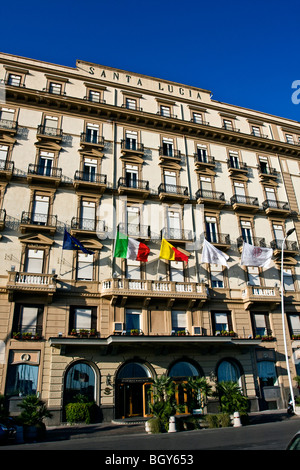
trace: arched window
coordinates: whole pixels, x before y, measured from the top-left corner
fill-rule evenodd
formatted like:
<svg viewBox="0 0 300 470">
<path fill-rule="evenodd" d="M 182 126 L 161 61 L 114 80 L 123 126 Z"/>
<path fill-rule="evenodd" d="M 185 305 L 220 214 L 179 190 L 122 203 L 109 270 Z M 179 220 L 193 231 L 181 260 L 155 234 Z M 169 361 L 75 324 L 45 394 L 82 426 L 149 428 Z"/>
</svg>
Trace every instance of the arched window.
<svg viewBox="0 0 300 470">
<path fill-rule="evenodd" d="M 147 368 L 147 367 L 140 363 L 135 362 L 131 362 L 129 363 L 124 365 L 119 372 L 117 377 L 118 379 L 135 378 L 150 378 L 151 376 L 150 372 Z"/>
<path fill-rule="evenodd" d="M 76 395 L 83 395 L 91 401 L 95 400 L 95 372 L 91 366 L 86 363 L 82 362 L 77 362 L 71 366 L 67 372 L 65 382 L 65 394 L 64 398 L 66 403 L 70 403 L 75 399 Z"/>
<path fill-rule="evenodd" d="M 175 384 L 175 396 L 176 402 L 178 406 L 177 414 L 186 413 L 190 413 L 191 396 L 188 390 L 187 384 L 190 377 L 198 377 L 199 373 L 198 369 L 191 363 L 187 361 L 179 361 L 172 365 L 169 371 L 168 376 L 172 378 Z"/>
<path fill-rule="evenodd" d="M 199 376 L 199 372 L 198 371 L 194 365 L 188 362 L 184 361 L 181 361 L 176 363 L 171 367 L 168 375 L 175 378 L 178 377 L 192 377 Z"/>
<path fill-rule="evenodd" d="M 232 381 L 238 383 L 239 383 L 240 379 L 240 372 L 236 364 L 233 362 L 227 360 L 223 360 L 219 365 L 218 367 L 217 374 L 218 382 L 227 381 Z"/>
</svg>

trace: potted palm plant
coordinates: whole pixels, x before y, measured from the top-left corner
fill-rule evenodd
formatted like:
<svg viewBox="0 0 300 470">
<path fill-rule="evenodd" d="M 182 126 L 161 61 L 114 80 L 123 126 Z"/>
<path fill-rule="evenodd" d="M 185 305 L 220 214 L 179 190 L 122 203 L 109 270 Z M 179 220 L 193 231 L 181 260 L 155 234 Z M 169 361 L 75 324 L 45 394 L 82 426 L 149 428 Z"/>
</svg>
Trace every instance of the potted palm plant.
<svg viewBox="0 0 300 470">
<path fill-rule="evenodd" d="M 22 401 L 19 405 L 22 411 L 19 417 L 19 421 L 23 424 L 24 440 L 28 442 L 38 440 L 42 440 L 45 434 L 46 428 L 44 422 L 43 423 L 44 418 L 51 418 L 52 414 L 48 410 L 46 404 L 35 395 L 27 395 Z"/>
</svg>

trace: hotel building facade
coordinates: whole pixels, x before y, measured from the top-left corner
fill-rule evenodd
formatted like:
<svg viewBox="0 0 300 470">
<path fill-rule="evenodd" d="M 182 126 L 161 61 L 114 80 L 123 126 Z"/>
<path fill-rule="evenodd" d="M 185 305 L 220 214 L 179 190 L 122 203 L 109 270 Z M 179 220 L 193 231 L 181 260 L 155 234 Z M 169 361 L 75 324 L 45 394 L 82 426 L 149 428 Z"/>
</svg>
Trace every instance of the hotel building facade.
<svg viewBox="0 0 300 470">
<path fill-rule="evenodd" d="M 286 407 L 289 391 L 281 311 L 281 243 L 290 229 L 295 229 L 286 242 L 283 259 L 284 316 L 291 378 L 300 375 L 300 287 L 299 280 L 300 123 L 213 100 L 210 91 L 111 68 L 78 60 L 75 68 L 0 53 L 0 344 L 0 393 L 6 395 L 13 413 L 22 396 L 37 392 L 53 413 L 52 424 L 65 421 L 65 405 L 78 394 L 86 395 L 97 403 L 98 419 L 103 421 L 149 416 L 148 393 L 154 379 L 164 374 L 172 377 L 177 385 L 177 398 L 183 413 L 189 412 L 184 384 L 189 376 L 204 376 L 213 384 L 218 380 L 236 380 L 251 402 L 251 411 Z M 113 257 L 117 229 L 151 248 L 146 263 Z M 242 243 L 274 249 L 269 268 L 241 266 Z M 201 262 L 201 251 L 204 238 L 229 256 L 228 267 Z M 158 259 L 162 238 L 189 256 L 188 263 Z M 62 249 L 65 230 L 93 253 Z M 210 398 L 206 411 L 214 411 L 218 404 Z"/>
</svg>

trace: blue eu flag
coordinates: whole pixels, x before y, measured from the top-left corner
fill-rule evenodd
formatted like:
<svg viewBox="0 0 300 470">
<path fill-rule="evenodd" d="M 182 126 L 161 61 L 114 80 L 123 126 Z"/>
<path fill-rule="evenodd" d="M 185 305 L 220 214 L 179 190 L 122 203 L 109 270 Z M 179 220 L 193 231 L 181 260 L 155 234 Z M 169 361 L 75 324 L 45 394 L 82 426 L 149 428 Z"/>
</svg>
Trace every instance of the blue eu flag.
<svg viewBox="0 0 300 470">
<path fill-rule="evenodd" d="M 91 251 L 86 249 L 79 240 L 78 240 L 65 230 L 64 233 L 63 249 L 68 250 L 80 250 L 84 253 L 89 254 L 93 254 L 95 253 Z"/>
</svg>

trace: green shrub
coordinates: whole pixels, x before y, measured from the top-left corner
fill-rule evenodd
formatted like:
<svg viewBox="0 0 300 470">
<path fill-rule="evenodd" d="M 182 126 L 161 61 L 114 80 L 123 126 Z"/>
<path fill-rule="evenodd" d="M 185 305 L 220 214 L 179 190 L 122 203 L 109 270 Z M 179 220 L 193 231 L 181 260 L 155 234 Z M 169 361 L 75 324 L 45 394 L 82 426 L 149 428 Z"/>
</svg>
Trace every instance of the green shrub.
<svg viewBox="0 0 300 470">
<path fill-rule="evenodd" d="M 94 403 L 92 402 L 79 402 L 77 403 L 71 403 L 67 404 L 65 409 L 66 411 L 66 418 L 67 422 L 71 424 L 75 423 L 84 422 L 89 425 L 92 422 L 94 410 Z"/>
<path fill-rule="evenodd" d="M 219 424 L 218 415 L 214 414 L 209 414 L 205 416 L 205 422 L 208 426 L 210 428 L 218 428 L 219 426 Z"/>
<path fill-rule="evenodd" d="M 156 434 L 156 433 L 160 433 L 165 430 L 162 422 L 159 417 L 156 417 L 152 418 L 148 421 L 150 432 Z"/>
<path fill-rule="evenodd" d="M 48 410 L 46 404 L 35 395 L 27 395 L 18 406 L 23 410 L 19 417 L 20 421 L 25 425 L 30 426 L 41 425 L 44 418 L 51 418 L 52 414 Z"/>
<path fill-rule="evenodd" d="M 209 414 L 205 416 L 204 420 L 204 424 L 208 424 L 206 425 L 210 428 L 231 427 L 231 418 L 229 413 L 221 413 L 217 414 Z"/>
<path fill-rule="evenodd" d="M 218 419 L 220 427 L 230 427 L 231 425 L 231 419 L 230 414 L 226 413 L 221 413 L 218 415 Z"/>
</svg>

